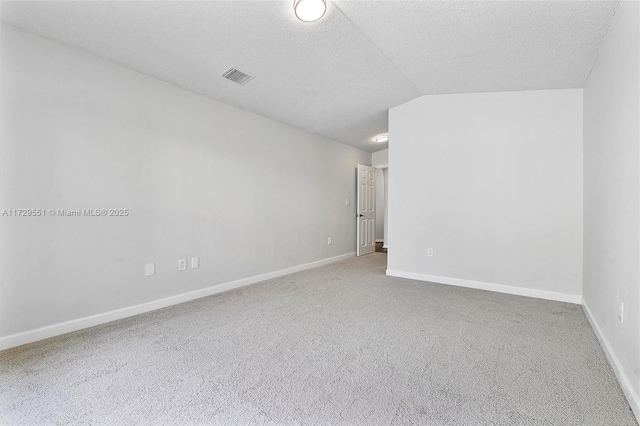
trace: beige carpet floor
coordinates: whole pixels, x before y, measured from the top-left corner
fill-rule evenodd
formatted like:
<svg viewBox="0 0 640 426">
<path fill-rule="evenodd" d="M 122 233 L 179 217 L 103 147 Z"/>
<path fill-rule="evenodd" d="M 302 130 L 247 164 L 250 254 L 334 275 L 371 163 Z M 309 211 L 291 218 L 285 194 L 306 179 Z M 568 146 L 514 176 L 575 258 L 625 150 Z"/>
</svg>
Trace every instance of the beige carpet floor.
<svg viewBox="0 0 640 426">
<path fill-rule="evenodd" d="M 634 425 L 635 419 L 580 306 L 556 302 L 395 278 L 385 276 L 386 255 L 378 253 L 348 260 L 51 339 L 0 352 L 0 424 L 111 424 L 206 424 L 247 425 L 251 424 L 372 425 L 411 424 L 434 425 Z"/>
</svg>

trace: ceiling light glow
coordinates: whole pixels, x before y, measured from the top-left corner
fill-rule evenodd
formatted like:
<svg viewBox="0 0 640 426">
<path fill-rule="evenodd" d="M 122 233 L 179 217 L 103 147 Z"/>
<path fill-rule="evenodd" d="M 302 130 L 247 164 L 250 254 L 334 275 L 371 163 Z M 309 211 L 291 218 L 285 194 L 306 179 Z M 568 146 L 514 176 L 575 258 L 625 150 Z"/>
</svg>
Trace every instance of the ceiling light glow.
<svg viewBox="0 0 640 426">
<path fill-rule="evenodd" d="M 374 137 L 374 141 L 378 143 L 384 143 L 389 141 L 389 134 L 387 133 L 383 133 L 385 134 L 381 134 Z"/>
<path fill-rule="evenodd" d="M 324 14 L 326 10 L 326 0 L 294 0 L 294 10 L 296 15 L 301 21 L 306 22 L 312 22 L 317 20 L 321 18 Z"/>
</svg>

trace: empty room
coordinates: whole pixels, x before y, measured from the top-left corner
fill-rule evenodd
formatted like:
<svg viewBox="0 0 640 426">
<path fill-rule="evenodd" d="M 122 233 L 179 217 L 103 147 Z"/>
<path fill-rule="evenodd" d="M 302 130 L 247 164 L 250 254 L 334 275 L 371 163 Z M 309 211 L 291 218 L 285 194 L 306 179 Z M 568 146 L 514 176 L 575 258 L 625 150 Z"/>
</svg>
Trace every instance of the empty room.
<svg viewBox="0 0 640 426">
<path fill-rule="evenodd" d="M 637 425 L 640 418 L 640 1 L 368 1 L 364 0 L 208 1 L 0 1 L 0 424 L 5 425 Z"/>
</svg>

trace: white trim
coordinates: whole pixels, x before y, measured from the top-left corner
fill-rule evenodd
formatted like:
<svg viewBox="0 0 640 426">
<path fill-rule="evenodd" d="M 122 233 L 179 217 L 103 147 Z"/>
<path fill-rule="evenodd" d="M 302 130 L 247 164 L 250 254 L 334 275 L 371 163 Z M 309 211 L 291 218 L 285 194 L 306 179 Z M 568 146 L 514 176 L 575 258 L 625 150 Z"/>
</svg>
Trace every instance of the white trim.
<svg viewBox="0 0 640 426">
<path fill-rule="evenodd" d="M 576 304 L 580 304 L 582 300 L 581 295 L 576 295 L 550 291 L 525 288 L 511 286 L 470 280 L 430 275 L 389 269 L 385 273 L 390 276 L 405 278 L 436 283 L 491 291 L 516 295 L 564 302 Z"/>
<path fill-rule="evenodd" d="M 636 419 L 640 419 L 640 397 L 633 388 L 629 379 L 625 373 L 616 355 L 595 319 L 584 299 L 582 300 L 583 309 L 590 324 L 618 380 L 632 410 L 635 415 Z"/>
<path fill-rule="evenodd" d="M 0 338 L 0 350 L 8 349 L 14 347 L 98 325 L 185 302 L 256 283 L 266 280 L 325 265 L 355 256 L 354 252 L 337 256 L 251 277 L 217 285 L 202 289 L 132 306 L 90 316 L 76 319 L 6 336 Z"/>
<path fill-rule="evenodd" d="M 384 242 L 384 239 L 376 239 L 376 243 L 383 242 Z"/>
</svg>

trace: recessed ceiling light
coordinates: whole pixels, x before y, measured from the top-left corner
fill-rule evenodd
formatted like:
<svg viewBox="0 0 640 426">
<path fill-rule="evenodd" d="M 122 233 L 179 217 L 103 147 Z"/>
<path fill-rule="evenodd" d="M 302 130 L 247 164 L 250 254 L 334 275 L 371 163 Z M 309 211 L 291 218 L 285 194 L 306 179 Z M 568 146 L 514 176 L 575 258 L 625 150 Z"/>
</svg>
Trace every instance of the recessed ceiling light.
<svg viewBox="0 0 640 426">
<path fill-rule="evenodd" d="M 312 22 L 317 20 L 321 18 L 324 14 L 326 10 L 326 0 L 294 0 L 294 11 L 296 15 L 301 21 L 306 22 Z"/>
<path fill-rule="evenodd" d="M 374 141 L 378 143 L 384 143 L 389 141 L 389 135 L 388 133 L 384 133 L 374 137 Z"/>
</svg>

